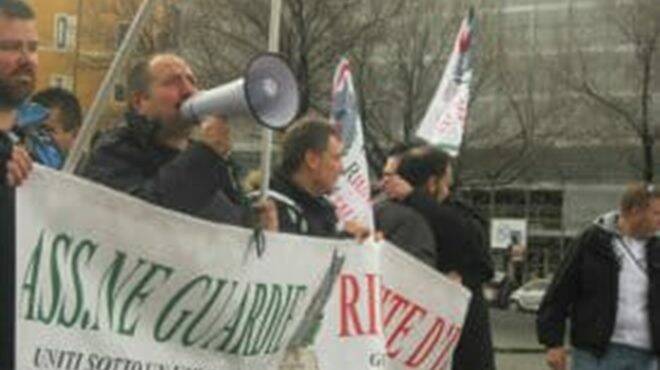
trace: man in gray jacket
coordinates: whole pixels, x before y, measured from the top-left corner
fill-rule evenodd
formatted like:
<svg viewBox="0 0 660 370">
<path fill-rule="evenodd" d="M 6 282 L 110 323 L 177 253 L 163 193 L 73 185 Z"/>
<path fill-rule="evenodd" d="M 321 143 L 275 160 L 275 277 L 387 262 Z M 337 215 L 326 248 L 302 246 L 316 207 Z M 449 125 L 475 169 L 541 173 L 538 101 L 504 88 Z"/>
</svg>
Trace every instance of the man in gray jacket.
<svg viewBox="0 0 660 370">
<path fill-rule="evenodd" d="M 433 234 L 424 217 L 415 210 L 399 201 L 387 198 L 384 192 L 374 204 L 374 213 L 376 224 L 376 229 L 382 231 L 385 238 L 397 246 L 431 267 L 436 268 L 436 247 Z M 383 178 L 396 175 L 401 158 L 406 152 L 414 147 L 413 145 L 399 144 L 391 148 L 383 170 Z"/>
</svg>

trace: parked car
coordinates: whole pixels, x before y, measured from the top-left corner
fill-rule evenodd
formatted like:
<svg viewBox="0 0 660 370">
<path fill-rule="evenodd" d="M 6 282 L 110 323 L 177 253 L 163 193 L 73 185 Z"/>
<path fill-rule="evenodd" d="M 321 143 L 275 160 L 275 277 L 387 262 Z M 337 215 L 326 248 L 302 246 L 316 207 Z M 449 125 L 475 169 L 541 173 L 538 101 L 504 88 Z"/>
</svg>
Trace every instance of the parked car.
<svg viewBox="0 0 660 370">
<path fill-rule="evenodd" d="M 538 311 L 539 308 L 544 295 L 550 284 L 551 280 L 546 278 L 544 279 L 535 279 L 531 280 L 512 293 L 509 299 L 510 306 L 514 306 L 518 311 L 534 312 Z"/>
</svg>

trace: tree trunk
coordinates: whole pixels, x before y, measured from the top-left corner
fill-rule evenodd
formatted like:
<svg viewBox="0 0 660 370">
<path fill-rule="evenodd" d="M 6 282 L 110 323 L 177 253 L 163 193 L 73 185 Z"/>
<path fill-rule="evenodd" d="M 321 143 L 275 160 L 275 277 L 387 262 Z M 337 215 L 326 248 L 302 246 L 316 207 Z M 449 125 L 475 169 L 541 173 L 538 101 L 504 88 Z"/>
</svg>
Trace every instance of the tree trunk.
<svg viewBox="0 0 660 370">
<path fill-rule="evenodd" d="M 646 182 L 652 182 L 654 177 L 654 167 L 653 138 L 648 135 L 643 138 L 643 156 L 644 160 L 643 175 L 643 180 Z"/>
</svg>

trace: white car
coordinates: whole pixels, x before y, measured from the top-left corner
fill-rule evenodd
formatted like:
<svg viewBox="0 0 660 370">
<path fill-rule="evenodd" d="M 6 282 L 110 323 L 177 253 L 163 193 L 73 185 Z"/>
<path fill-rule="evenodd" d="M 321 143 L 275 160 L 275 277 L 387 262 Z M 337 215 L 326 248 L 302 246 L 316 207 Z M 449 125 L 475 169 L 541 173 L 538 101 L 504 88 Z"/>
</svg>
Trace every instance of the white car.
<svg viewBox="0 0 660 370">
<path fill-rule="evenodd" d="M 534 279 L 526 283 L 521 287 L 513 292 L 510 297 L 510 304 L 520 311 L 535 312 L 539 309 L 541 302 L 546 291 L 550 284 L 550 279 Z"/>
</svg>

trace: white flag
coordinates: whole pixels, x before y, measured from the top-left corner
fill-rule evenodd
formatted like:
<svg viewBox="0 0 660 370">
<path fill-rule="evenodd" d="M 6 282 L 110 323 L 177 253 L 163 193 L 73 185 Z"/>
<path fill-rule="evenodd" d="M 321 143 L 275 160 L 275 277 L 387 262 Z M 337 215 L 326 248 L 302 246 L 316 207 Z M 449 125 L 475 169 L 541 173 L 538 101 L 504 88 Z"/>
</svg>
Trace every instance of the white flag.
<svg viewBox="0 0 660 370">
<path fill-rule="evenodd" d="M 471 7 L 468 15 L 463 21 L 454 45 L 453 51 L 451 55 L 439 86 L 416 134 L 420 138 L 435 146 L 440 147 L 453 157 L 457 156 L 461 145 L 468 112 L 468 103 L 470 95 L 470 84 L 473 74 L 471 62 L 471 55 L 475 25 L 474 11 Z"/>
<path fill-rule="evenodd" d="M 336 208 L 338 217 L 342 221 L 356 221 L 368 228 L 374 229 L 374 220 L 370 192 L 370 184 L 364 146 L 363 129 L 358 109 L 357 100 L 348 61 L 343 57 L 336 70 L 333 82 L 331 122 L 339 128 L 344 146 L 342 161 L 344 171 L 338 182 L 336 190 L 330 197 Z"/>
</svg>

